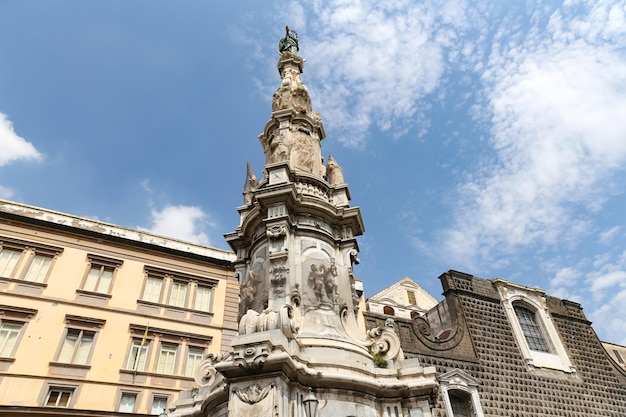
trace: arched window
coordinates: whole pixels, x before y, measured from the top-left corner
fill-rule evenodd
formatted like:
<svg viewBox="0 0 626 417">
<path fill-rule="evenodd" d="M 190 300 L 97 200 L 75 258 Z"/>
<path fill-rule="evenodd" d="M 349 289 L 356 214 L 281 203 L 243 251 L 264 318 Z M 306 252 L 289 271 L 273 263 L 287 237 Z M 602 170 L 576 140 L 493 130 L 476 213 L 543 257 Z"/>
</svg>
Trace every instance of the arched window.
<svg viewBox="0 0 626 417">
<path fill-rule="evenodd" d="M 545 292 L 539 289 L 522 286 L 500 279 L 494 279 L 494 283 L 499 293 L 504 311 L 510 323 L 512 332 L 516 340 L 521 353 L 529 369 L 544 368 L 559 370 L 576 375 L 576 369 L 569 359 L 567 352 L 554 323 L 546 299 Z"/>
<path fill-rule="evenodd" d="M 411 319 L 416 319 L 414 318 L 420 317 L 420 316 L 419 312 L 415 311 L 412 311 L 410 314 Z"/>
<path fill-rule="evenodd" d="M 537 322 L 535 312 L 520 305 L 514 305 L 514 310 L 527 343 L 530 350 L 541 352 L 549 352 L 548 346 L 543 335 L 540 327 Z"/>
<path fill-rule="evenodd" d="M 386 306 L 384 306 L 383 311 L 385 315 L 395 316 L 395 311 L 392 307 Z"/>
</svg>

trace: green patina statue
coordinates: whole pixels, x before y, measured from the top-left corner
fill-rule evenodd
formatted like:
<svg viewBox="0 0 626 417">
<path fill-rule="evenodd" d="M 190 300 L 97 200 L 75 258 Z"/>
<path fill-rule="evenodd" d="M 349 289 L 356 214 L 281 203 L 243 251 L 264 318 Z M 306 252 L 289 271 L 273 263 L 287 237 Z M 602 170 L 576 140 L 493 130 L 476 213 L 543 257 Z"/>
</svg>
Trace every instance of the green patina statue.
<svg viewBox="0 0 626 417">
<path fill-rule="evenodd" d="M 291 31 L 287 25 L 286 27 L 286 36 L 279 41 L 278 47 L 279 53 L 290 52 L 295 54 L 299 51 L 298 40 L 298 36 L 296 32 L 292 30 Z"/>
</svg>

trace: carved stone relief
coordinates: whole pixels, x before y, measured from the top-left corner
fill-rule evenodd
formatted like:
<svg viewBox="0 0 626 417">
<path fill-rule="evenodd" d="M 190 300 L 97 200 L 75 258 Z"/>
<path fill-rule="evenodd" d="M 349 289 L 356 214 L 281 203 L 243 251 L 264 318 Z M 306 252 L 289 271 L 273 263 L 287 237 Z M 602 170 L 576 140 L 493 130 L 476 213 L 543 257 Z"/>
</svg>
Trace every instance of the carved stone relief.
<svg viewBox="0 0 626 417">
<path fill-rule="evenodd" d="M 268 225 L 266 235 L 269 240 L 270 246 L 270 252 L 282 251 L 285 247 L 285 243 L 287 234 L 287 227 L 283 224 L 279 225 L 275 225 L 269 226 Z"/>
<path fill-rule="evenodd" d="M 312 142 L 312 138 L 301 132 L 294 132 L 294 138 L 293 155 L 295 160 L 293 162 L 295 169 L 313 174 L 314 172 L 314 158 L 316 157 L 314 145 Z"/>
<path fill-rule="evenodd" d="M 338 296 L 336 278 L 338 274 L 334 258 L 331 258 L 328 263 L 325 262 L 311 263 L 307 281 L 310 287 L 313 291 L 319 303 L 329 303 L 333 304 L 337 302 Z"/>
<path fill-rule="evenodd" d="M 253 306 L 258 287 L 261 281 L 259 277 L 257 277 L 253 271 L 249 271 L 247 277 L 246 282 L 241 286 L 240 295 L 240 304 L 239 308 L 240 314 L 244 314 L 249 308 Z"/>
<path fill-rule="evenodd" d="M 254 346 L 245 346 L 239 347 L 233 351 L 232 357 L 233 359 L 233 363 L 237 366 L 244 369 L 258 369 L 262 367 L 270 353 L 269 347 L 266 343 Z"/>
<path fill-rule="evenodd" d="M 270 164 L 288 160 L 290 155 L 291 144 L 288 138 L 287 133 L 283 131 L 277 134 L 270 138 L 269 146 L 270 148 L 270 154 L 269 158 L 267 162 Z"/>
<path fill-rule="evenodd" d="M 305 182 L 297 182 L 295 183 L 298 193 L 315 197 L 322 199 L 326 201 L 330 201 L 330 196 L 328 192 L 320 187 L 316 185 Z"/>
<path fill-rule="evenodd" d="M 268 256 L 266 246 L 262 246 L 254 252 L 253 257 L 255 260 L 250 267 L 239 272 L 238 275 L 245 273 L 245 278 L 240 281 L 239 315 L 240 319 L 250 309 L 258 312 L 262 311 L 266 304 L 268 299 L 269 286 L 268 281 L 268 261 L 264 258 Z"/>
<path fill-rule="evenodd" d="M 253 417 L 274 416 L 274 395 L 269 394 L 275 389 L 274 384 L 270 384 L 262 388 L 256 383 L 244 388 L 233 387 L 232 391 L 234 403 L 231 409 L 234 417 Z"/>
<path fill-rule="evenodd" d="M 262 388 L 257 384 L 253 384 L 243 389 L 235 387 L 234 386 L 233 391 L 238 398 L 242 401 L 249 404 L 255 404 L 267 397 L 270 391 L 274 386 L 273 384 L 268 384 L 266 387 Z"/>
<path fill-rule="evenodd" d="M 272 291 L 273 297 L 279 297 L 285 295 L 285 286 L 289 269 L 286 265 L 286 259 L 280 259 L 282 260 L 272 261 L 272 265 L 270 271 L 270 280 Z"/>
<path fill-rule="evenodd" d="M 239 325 L 239 334 L 249 334 L 271 330 L 280 329 L 287 337 L 291 338 L 300 330 L 300 315 L 298 310 L 289 305 L 285 305 L 278 311 L 265 310 L 259 313 L 253 310 L 248 310 L 246 314 L 241 319 Z M 246 357 L 246 355 L 238 355 L 242 357 Z"/>
<path fill-rule="evenodd" d="M 213 384 L 217 372 L 214 366 L 223 359 L 223 355 L 220 353 L 210 353 L 204 357 L 198 366 L 195 371 L 194 378 L 196 383 L 200 386 L 205 386 Z"/>
<path fill-rule="evenodd" d="M 367 339 L 371 352 L 375 355 L 379 355 L 388 360 L 404 360 L 404 354 L 401 348 L 401 343 L 399 338 L 393 330 L 393 318 L 391 322 L 387 322 L 385 328 L 378 327 L 369 331 L 367 335 Z"/>
<path fill-rule="evenodd" d="M 450 302 L 446 299 L 432 309 L 424 316 L 414 318 L 412 325 L 413 330 L 419 340 L 430 349 L 439 351 L 448 350 L 458 345 L 463 339 L 465 335 L 464 325 L 460 325 L 464 320 L 459 310 L 456 309 L 453 302 Z"/>
</svg>

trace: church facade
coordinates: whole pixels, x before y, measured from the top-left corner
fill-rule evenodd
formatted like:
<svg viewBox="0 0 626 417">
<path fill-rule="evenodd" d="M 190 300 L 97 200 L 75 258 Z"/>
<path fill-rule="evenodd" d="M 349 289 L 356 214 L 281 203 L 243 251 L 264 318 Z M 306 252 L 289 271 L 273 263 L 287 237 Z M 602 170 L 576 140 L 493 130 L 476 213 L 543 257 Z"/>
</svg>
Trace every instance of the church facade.
<svg viewBox="0 0 626 417">
<path fill-rule="evenodd" d="M 626 416 L 626 372 L 608 353 L 584 315 L 580 304 L 552 297 L 540 289 L 526 287 L 500 279 L 489 280 L 456 271 L 448 271 L 439 277 L 442 283 L 445 299 L 421 316 L 410 319 L 369 311 L 363 313 L 368 327 L 372 328 L 394 320 L 394 330 L 400 337 L 405 355 L 419 360 L 422 365 L 436 367 L 439 385 L 437 395 L 433 400 L 432 416 L 503 416 L 520 417 L 543 416 Z"/>
</svg>

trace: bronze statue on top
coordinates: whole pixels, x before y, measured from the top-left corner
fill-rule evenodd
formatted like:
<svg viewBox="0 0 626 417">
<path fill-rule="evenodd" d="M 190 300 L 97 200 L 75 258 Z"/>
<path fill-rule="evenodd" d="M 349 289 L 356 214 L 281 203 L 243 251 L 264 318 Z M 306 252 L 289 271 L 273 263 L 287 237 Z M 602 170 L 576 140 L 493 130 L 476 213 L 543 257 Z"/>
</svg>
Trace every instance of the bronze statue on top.
<svg viewBox="0 0 626 417">
<path fill-rule="evenodd" d="M 298 40 L 298 36 L 296 32 L 292 30 L 291 31 L 287 25 L 286 27 L 286 36 L 279 41 L 278 49 L 279 53 L 290 52 L 295 54 L 299 51 Z"/>
</svg>

